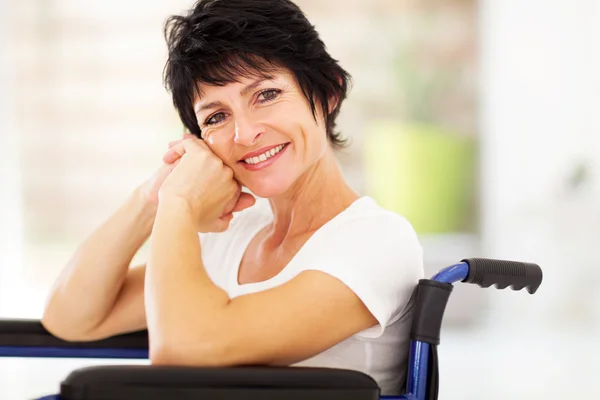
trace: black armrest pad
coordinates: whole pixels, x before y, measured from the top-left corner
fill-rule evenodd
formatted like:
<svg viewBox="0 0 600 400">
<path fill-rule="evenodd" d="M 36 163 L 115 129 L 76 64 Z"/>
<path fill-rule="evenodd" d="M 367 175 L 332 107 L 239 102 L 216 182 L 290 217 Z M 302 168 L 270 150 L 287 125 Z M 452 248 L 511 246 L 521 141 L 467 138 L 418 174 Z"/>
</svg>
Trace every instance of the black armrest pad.
<svg viewBox="0 0 600 400">
<path fill-rule="evenodd" d="M 82 368 L 74 371 L 61 383 L 61 398 L 68 400 L 95 400 L 116 399 L 139 400 L 168 399 L 191 400 L 204 399 L 285 400 L 379 400 L 380 390 L 376 382 L 369 376 L 358 371 L 338 369 L 298 367 L 268 367 L 252 366 L 228 368 L 172 367 L 160 366 L 98 366 Z"/>
<path fill-rule="evenodd" d="M 116 336 L 109 338 L 96 341 L 80 342 L 73 342 L 65 341 L 55 337 L 45 329 L 39 320 L 14 320 L 0 319 L 0 346 L 25 347 L 50 347 L 73 348 L 113 348 L 144 349 L 148 349 L 148 336 L 147 331 L 142 331 Z"/>
</svg>

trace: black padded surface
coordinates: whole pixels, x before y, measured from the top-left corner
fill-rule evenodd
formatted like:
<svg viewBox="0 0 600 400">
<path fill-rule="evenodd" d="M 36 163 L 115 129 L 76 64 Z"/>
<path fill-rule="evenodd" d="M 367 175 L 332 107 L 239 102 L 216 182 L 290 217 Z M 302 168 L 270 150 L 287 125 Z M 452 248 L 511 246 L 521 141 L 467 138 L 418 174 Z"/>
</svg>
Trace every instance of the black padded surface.
<svg viewBox="0 0 600 400">
<path fill-rule="evenodd" d="M 440 332 L 444 314 L 449 297 L 453 289 L 451 284 L 425 279 L 421 279 L 416 289 L 416 299 L 411 328 L 411 339 L 437 345 L 440 343 Z"/>
<path fill-rule="evenodd" d="M 70 342 L 59 339 L 54 336 L 45 329 L 39 320 L 30 320 L 18 319 L 14 320 L 0 319 L 0 346 L 47 347 L 78 348 L 113 348 L 144 349 L 148 349 L 148 336 L 147 331 L 143 331 L 117 336 L 110 338 L 97 341 L 83 342 Z"/>
<path fill-rule="evenodd" d="M 66 400 L 140 400 L 169 399 L 191 400 L 206 399 L 238 400 L 243 399 L 278 400 L 285 399 L 298 400 L 302 399 L 319 400 L 378 400 L 380 393 L 379 387 L 373 379 L 367 375 L 356 371 L 339 369 L 288 367 L 257 367 L 207 368 L 146 366 L 99 366 L 83 368 L 73 371 L 61 384 L 61 395 Z"/>
</svg>

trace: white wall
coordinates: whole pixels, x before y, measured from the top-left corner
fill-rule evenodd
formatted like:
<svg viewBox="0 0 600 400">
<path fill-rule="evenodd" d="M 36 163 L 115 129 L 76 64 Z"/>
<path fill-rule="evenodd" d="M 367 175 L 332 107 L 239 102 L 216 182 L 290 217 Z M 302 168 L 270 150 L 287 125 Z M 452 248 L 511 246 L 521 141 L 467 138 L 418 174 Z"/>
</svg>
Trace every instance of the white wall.
<svg viewBox="0 0 600 400">
<path fill-rule="evenodd" d="M 11 48 L 13 41 L 11 41 L 11 2 L 7 0 L 0 0 L 0 142 L 0 315 L 4 315 L 4 311 L 13 294 L 11 290 L 18 279 L 22 263 L 22 240 L 23 236 L 21 218 L 20 180 L 19 163 L 19 139 L 12 119 L 14 115 L 11 108 L 15 102 L 11 99 L 13 77 L 12 64 L 8 62 L 13 52 Z"/>
<path fill-rule="evenodd" d="M 481 18 L 482 90 L 481 95 L 483 230 L 484 251 L 488 256 L 529 260 L 541 263 L 545 273 L 544 284 L 538 295 L 531 298 L 518 295 L 498 294 L 496 318 L 519 319 L 516 314 L 536 317 L 540 323 L 581 323 L 600 316 L 596 304 L 600 304 L 600 296 L 595 295 L 600 279 L 599 259 L 595 247 L 600 239 L 600 39 L 599 31 L 600 0 L 579 0 L 572 2 L 560 0 L 483 0 Z M 574 174 L 578 165 L 586 165 L 588 177 L 577 190 L 569 190 L 569 177 Z"/>
<path fill-rule="evenodd" d="M 467 400 L 600 398 L 600 388 L 594 383 L 600 366 L 600 347 L 597 342 L 600 332 L 600 257 L 596 254 L 600 238 L 600 34 L 600 0 L 482 0 L 480 20 L 481 88 L 481 140 L 482 252 L 485 256 L 538 262 L 544 269 L 544 281 L 537 294 L 488 289 L 490 306 L 486 328 L 471 332 L 444 332 L 440 348 L 440 398 Z M 577 166 L 587 164 L 587 176 L 575 191 L 568 183 Z"/>
<path fill-rule="evenodd" d="M 14 308 L 8 305 L 14 303 L 15 287 L 18 291 L 19 276 L 22 266 L 22 234 L 19 161 L 19 142 L 14 125 L 12 108 L 13 104 L 12 93 L 13 72 L 9 61 L 12 53 L 11 28 L 11 9 L 9 0 L 0 0 L 0 317 L 14 316 Z M 21 365 L 1 359 L 0 368 L 0 398 L 17 398 L 19 384 L 11 386 L 9 382 L 21 382 L 23 378 L 23 370 Z"/>
</svg>

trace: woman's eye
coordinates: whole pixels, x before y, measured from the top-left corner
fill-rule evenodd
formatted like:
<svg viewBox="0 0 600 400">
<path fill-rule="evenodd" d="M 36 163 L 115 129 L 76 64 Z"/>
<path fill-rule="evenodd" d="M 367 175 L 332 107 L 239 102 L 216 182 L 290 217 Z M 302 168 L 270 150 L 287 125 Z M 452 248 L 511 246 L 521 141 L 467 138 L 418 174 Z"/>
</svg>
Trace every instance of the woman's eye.
<svg viewBox="0 0 600 400">
<path fill-rule="evenodd" d="M 208 126 L 216 124 L 223 121 L 225 118 L 225 117 L 224 113 L 220 112 L 215 114 L 206 119 L 205 124 L 206 125 Z"/>
<path fill-rule="evenodd" d="M 263 103 L 266 102 L 273 100 L 277 97 L 280 92 L 280 90 L 276 89 L 266 89 L 259 94 L 259 102 Z"/>
</svg>

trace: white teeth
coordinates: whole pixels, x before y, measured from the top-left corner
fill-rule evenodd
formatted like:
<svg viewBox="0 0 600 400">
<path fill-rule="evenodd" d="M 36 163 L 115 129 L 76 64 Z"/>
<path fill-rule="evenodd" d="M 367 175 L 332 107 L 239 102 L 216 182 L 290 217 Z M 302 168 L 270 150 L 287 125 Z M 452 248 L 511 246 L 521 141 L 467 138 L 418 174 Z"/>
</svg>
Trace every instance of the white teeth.
<svg viewBox="0 0 600 400">
<path fill-rule="evenodd" d="M 244 160 L 246 163 L 251 164 L 256 164 L 260 162 L 266 161 L 267 159 L 272 157 L 283 149 L 285 145 L 280 145 L 274 148 L 273 148 L 258 156 L 252 157 L 250 157 Z"/>
</svg>

